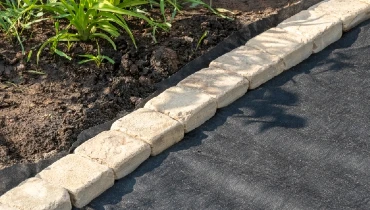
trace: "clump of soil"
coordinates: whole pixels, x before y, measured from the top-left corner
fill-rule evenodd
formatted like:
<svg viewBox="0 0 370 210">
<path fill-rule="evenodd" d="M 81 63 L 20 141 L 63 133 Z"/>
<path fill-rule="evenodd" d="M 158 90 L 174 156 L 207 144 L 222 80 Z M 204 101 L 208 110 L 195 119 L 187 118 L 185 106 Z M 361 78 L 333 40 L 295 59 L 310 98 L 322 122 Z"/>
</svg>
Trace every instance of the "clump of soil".
<svg viewBox="0 0 370 210">
<path fill-rule="evenodd" d="M 167 32 L 159 31 L 154 39 L 148 26 L 139 21 L 134 20 L 129 22 L 137 42 L 137 49 L 130 41 L 129 37 L 124 34 L 115 40 L 118 50 L 114 51 L 108 43 L 103 42 L 99 43 L 102 54 L 108 56 L 114 60 L 116 64 L 104 63 L 98 67 L 94 63 L 78 64 L 78 55 L 85 54 L 97 54 L 96 43 L 90 42 L 74 43 L 67 53 L 76 59 L 70 61 L 44 51 L 37 66 L 34 57 L 28 62 L 26 57 L 22 55 L 16 40 L 9 40 L 4 34 L 0 34 L 0 168 L 19 162 L 31 162 L 45 158 L 59 151 L 68 150 L 80 132 L 92 126 L 100 124 L 119 116 L 121 112 L 132 111 L 140 101 L 155 91 L 153 84 L 160 82 L 174 73 L 188 62 L 206 52 L 239 28 L 243 24 L 254 21 L 272 13 L 277 9 L 297 1 L 298 0 L 213 0 L 213 6 L 230 10 L 235 20 L 224 19 L 202 8 L 192 9 L 188 8 L 179 13 L 172 23 L 172 28 Z M 23 33 L 32 33 L 32 37 L 23 43 L 27 51 L 32 50 L 37 51 L 39 45 L 54 33 L 52 22 L 35 24 L 32 29 Z M 208 34 L 200 43 L 199 41 L 206 30 Z M 65 51 L 67 46 L 61 46 Z"/>
</svg>

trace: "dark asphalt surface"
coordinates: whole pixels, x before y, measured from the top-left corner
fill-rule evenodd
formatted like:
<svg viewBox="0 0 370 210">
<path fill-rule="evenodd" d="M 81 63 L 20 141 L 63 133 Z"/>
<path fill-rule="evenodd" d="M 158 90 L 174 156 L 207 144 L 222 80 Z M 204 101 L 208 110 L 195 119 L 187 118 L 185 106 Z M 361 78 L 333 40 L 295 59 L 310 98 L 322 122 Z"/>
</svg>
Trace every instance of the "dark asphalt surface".
<svg viewBox="0 0 370 210">
<path fill-rule="evenodd" d="M 85 208 L 98 210 L 105 209 L 285 209 L 370 209 L 370 47 L 370 21 L 343 35 L 342 39 L 288 71 L 282 74 L 255 90 L 251 91 L 228 107 L 219 110 L 212 119 L 187 135 L 183 140 L 160 155 L 147 160 L 133 173 L 121 180 Z"/>
</svg>

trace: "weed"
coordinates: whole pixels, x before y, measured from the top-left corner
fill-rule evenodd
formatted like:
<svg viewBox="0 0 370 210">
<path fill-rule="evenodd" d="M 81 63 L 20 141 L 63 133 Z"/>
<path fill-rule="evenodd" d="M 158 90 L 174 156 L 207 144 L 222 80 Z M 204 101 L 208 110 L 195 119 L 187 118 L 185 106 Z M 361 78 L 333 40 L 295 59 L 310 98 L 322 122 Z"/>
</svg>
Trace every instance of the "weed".
<svg viewBox="0 0 370 210">
<path fill-rule="evenodd" d="M 58 21 L 54 23 L 54 27 L 55 29 L 56 35 L 48 39 L 42 44 L 37 53 L 36 58 L 36 62 L 38 65 L 39 59 L 39 57 L 42 51 L 46 46 L 50 44 L 50 50 L 51 52 L 56 54 L 69 60 L 73 59 L 72 58 L 62 51 L 57 49 L 59 41 L 68 41 L 66 42 L 74 41 L 79 41 L 79 39 L 75 37 L 76 36 L 70 33 L 69 34 L 67 30 L 62 30 L 60 31 L 59 27 L 59 23 Z"/>
<path fill-rule="evenodd" d="M 202 42 L 208 35 L 209 31 L 207 29 L 202 35 L 198 41 L 197 44 L 195 51 L 197 51 L 199 47 Z"/>
<path fill-rule="evenodd" d="M 30 60 L 33 52 L 34 51 L 30 50 L 27 55 L 26 63 L 27 61 L 27 64 Z"/>
<path fill-rule="evenodd" d="M 106 60 L 110 63 L 113 64 L 115 63 L 114 60 L 107 56 L 103 55 L 101 55 L 100 48 L 98 44 L 97 42 L 97 53 L 99 54 L 95 55 L 97 56 L 88 54 L 83 55 L 79 55 L 80 57 L 84 57 L 85 59 L 77 63 L 82 64 L 88 62 L 94 61 L 96 63 L 97 67 L 100 67 L 104 60 Z"/>
<path fill-rule="evenodd" d="M 38 4 L 40 0 L 6 0 L 2 4 L 0 1 L 0 31 L 4 31 L 9 37 L 16 37 L 22 49 L 22 53 L 25 54 L 24 47 L 21 39 L 21 35 L 24 29 L 30 28 L 32 24 L 48 19 L 46 18 L 40 18 L 44 15 Z"/>
</svg>

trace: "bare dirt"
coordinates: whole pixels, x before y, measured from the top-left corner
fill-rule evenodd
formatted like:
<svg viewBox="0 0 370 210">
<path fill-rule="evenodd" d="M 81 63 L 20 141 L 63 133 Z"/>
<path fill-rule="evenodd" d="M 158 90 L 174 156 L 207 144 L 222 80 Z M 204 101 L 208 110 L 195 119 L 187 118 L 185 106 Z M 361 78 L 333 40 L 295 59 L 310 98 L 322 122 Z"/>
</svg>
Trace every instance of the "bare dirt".
<svg viewBox="0 0 370 210">
<path fill-rule="evenodd" d="M 147 25 L 135 20 L 129 22 L 137 42 L 137 50 L 125 34 L 115 40 L 117 51 L 112 50 L 110 45 L 104 42 L 100 43 L 101 53 L 108 56 L 114 60 L 116 64 L 104 63 L 98 68 L 94 63 L 78 64 L 77 54 L 96 54 L 95 43 L 74 43 L 68 53 L 77 59 L 70 61 L 58 56 L 51 54 L 46 50 L 41 56 L 40 62 L 37 66 L 34 52 L 30 62 L 21 54 L 21 50 L 16 41 L 7 39 L 4 34 L 0 34 L 0 168 L 22 162 L 33 162 L 47 157 L 60 151 L 68 150 L 80 132 L 92 126 L 100 124 L 133 110 L 140 101 L 155 91 L 153 84 L 157 83 L 170 76 L 191 60 L 203 54 L 241 27 L 241 23 L 252 22 L 273 13 L 278 9 L 298 1 L 295 0 L 213 0 L 213 7 L 230 10 L 234 14 L 228 13 L 234 20 L 224 19 L 202 8 L 186 9 L 177 15 L 172 24 L 172 28 L 167 32 L 162 31 L 157 33 L 155 42 Z M 44 41 L 54 33 L 52 22 L 35 25 L 23 34 L 32 34 L 31 38 L 24 42 L 26 52 Z M 209 34 L 199 42 L 205 31 Z M 37 51 L 37 47 L 32 50 Z"/>
</svg>

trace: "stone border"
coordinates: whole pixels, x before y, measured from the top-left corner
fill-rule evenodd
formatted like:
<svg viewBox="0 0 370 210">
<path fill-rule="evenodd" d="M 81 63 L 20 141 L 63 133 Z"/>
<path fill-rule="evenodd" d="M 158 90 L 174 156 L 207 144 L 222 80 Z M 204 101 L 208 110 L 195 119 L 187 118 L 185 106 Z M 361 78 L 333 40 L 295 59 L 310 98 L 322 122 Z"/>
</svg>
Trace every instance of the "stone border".
<svg viewBox="0 0 370 210">
<path fill-rule="evenodd" d="M 364 21 L 370 18 L 370 0 L 325 0 L 287 19 L 275 27 L 249 40 L 246 44 L 231 51 L 221 56 L 210 63 L 210 68 L 205 68 L 186 78 L 174 87 L 169 88 L 147 102 L 144 107 L 129 114 L 113 123 L 110 131 L 103 132 L 79 146 L 74 153 L 66 156 L 57 161 L 32 178 L 26 180 L 0 197 L 0 208 L 5 209 L 71 209 L 71 205 L 80 208 L 84 206 L 114 184 L 114 179 L 119 179 L 131 172 L 150 156 L 156 155 L 181 140 L 185 134 L 199 126 L 209 119 L 216 113 L 216 109 L 225 106 L 240 97 L 249 89 L 255 88 L 306 59 L 313 53 L 317 53 L 340 38 L 343 31 L 347 31 Z"/>
</svg>

